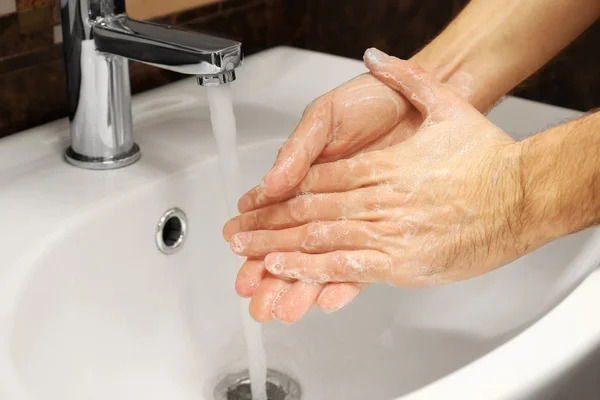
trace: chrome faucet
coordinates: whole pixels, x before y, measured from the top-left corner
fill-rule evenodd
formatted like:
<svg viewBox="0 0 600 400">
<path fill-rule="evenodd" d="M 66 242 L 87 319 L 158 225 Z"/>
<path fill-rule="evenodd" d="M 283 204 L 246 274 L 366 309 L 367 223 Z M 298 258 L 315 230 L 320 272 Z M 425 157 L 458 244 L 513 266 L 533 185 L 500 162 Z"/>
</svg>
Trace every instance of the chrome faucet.
<svg viewBox="0 0 600 400">
<path fill-rule="evenodd" d="M 65 154 L 66 161 L 76 166 L 89 169 L 113 169 L 132 164 L 140 158 L 140 151 L 133 138 L 128 58 L 185 74 L 196 75 L 198 84 L 206 87 L 235 81 L 235 69 L 240 66 L 243 58 L 241 43 L 234 41 L 157 24 L 133 20 L 126 15 L 125 0 L 60 0 L 64 51 L 68 93 L 71 143 Z"/>
</svg>

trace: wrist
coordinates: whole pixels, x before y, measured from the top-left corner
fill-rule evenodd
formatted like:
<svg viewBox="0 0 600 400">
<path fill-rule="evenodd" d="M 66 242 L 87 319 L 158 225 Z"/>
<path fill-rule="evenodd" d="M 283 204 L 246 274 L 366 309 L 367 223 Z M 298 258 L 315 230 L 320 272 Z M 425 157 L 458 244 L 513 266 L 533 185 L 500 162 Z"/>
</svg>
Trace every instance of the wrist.
<svg viewBox="0 0 600 400">
<path fill-rule="evenodd" d="M 457 95 L 468 102 L 479 111 L 484 114 L 494 107 L 505 93 L 497 87 L 494 82 L 479 74 L 470 73 L 468 54 L 460 52 L 440 52 L 436 51 L 436 46 L 432 43 L 414 55 L 410 60 L 416 63 L 435 77 Z"/>
<path fill-rule="evenodd" d="M 563 227 L 557 220 L 557 213 L 553 206 L 554 200 L 557 196 L 556 188 L 544 182 L 550 178 L 547 174 L 555 162 L 557 158 L 552 146 L 548 146 L 547 141 L 541 140 L 543 135 L 536 135 L 521 142 L 521 151 L 519 163 L 520 180 L 523 199 L 520 209 L 520 214 L 522 229 L 522 241 L 525 248 L 532 250 L 565 234 Z"/>
<path fill-rule="evenodd" d="M 488 202 L 487 206 L 489 211 L 488 225 L 491 239 L 494 245 L 490 247 L 496 248 L 495 254 L 491 254 L 495 265 L 504 264 L 522 256 L 527 253 L 531 241 L 528 230 L 523 218 L 523 206 L 525 199 L 521 176 L 521 154 L 523 150 L 522 142 L 513 142 L 501 148 L 493 155 L 494 159 L 490 164 L 489 176 L 478 193 L 483 193 Z"/>
<path fill-rule="evenodd" d="M 539 246 L 555 239 L 584 229 L 600 223 L 600 170 L 597 162 L 600 145 L 600 138 L 596 131 L 600 120 L 600 116 L 589 116 L 551 129 L 523 141 L 520 162 L 521 183 L 524 199 L 521 212 L 524 228 L 524 236 L 528 243 Z"/>
</svg>

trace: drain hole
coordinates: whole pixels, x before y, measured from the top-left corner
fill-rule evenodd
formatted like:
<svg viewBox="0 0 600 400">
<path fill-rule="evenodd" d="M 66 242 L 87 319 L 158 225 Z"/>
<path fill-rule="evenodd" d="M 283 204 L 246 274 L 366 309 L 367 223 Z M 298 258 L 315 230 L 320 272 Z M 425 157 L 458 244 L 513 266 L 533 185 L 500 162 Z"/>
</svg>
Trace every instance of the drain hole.
<svg viewBox="0 0 600 400">
<path fill-rule="evenodd" d="M 165 245 L 169 247 L 173 247 L 182 237 L 182 223 L 179 217 L 171 217 L 166 222 L 162 231 L 162 238 Z"/>
<path fill-rule="evenodd" d="M 157 226 L 156 233 L 156 244 L 160 251 L 166 254 L 172 254 L 180 248 L 185 240 L 187 235 L 187 219 L 185 214 L 179 208 L 173 208 L 164 213 Z"/>
<path fill-rule="evenodd" d="M 228 400 L 252 400 L 251 388 L 249 382 L 245 382 L 231 388 L 227 391 L 226 398 Z M 266 386 L 267 388 L 267 400 L 286 400 L 287 393 L 284 389 L 271 382 L 267 382 Z"/>
<path fill-rule="evenodd" d="M 288 376 L 278 371 L 272 370 L 268 370 L 266 387 L 268 400 L 301 400 L 301 392 L 299 384 L 294 380 Z M 228 376 L 220 382 L 215 389 L 215 400 L 252 400 L 252 396 L 248 371 L 237 374 Z"/>
</svg>

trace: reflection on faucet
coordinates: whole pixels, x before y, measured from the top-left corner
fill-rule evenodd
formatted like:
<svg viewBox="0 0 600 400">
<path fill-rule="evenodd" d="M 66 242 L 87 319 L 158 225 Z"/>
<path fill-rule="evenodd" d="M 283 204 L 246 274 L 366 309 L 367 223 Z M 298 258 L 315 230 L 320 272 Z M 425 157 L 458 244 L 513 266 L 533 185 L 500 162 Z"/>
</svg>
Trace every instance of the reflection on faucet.
<svg viewBox="0 0 600 400">
<path fill-rule="evenodd" d="M 198 76 L 198 84 L 208 86 L 235 81 L 235 69 L 240 66 L 243 58 L 241 43 L 230 40 L 146 22 L 137 21 L 126 17 L 125 0 L 61 0 L 61 12 L 71 128 L 71 145 L 66 153 L 66 160 L 76 166 L 91 169 L 112 169 L 132 164 L 140 158 L 140 151 L 133 139 L 128 58 L 178 72 Z"/>
</svg>

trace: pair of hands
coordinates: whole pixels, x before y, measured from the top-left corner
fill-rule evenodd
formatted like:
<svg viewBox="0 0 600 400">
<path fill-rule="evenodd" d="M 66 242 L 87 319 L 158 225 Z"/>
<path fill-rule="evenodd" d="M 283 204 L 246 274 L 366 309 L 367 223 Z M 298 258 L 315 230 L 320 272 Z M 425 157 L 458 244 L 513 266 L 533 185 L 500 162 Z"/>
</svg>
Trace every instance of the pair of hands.
<svg viewBox="0 0 600 400">
<path fill-rule="evenodd" d="M 297 128 L 281 149 L 274 166 L 259 184 L 239 200 L 240 215 L 227 223 L 223 232 L 234 252 L 248 258 L 237 275 L 236 290 L 242 297 L 251 297 L 250 312 L 257 321 L 266 322 L 274 317 L 288 323 L 297 321 L 315 304 L 328 313 L 336 311 L 352 301 L 367 284 L 385 282 L 393 285 L 414 287 L 444 284 L 480 275 L 520 256 L 524 250 L 523 233 L 518 214 L 522 201 L 519 167 L 520 145 L 452 91 L 413 63 L 388 56 L 374 48 L 365 52 L 365 63 L 371 73 L 360 76 L 317 99 L 307 108 Z"/>
</svg>

